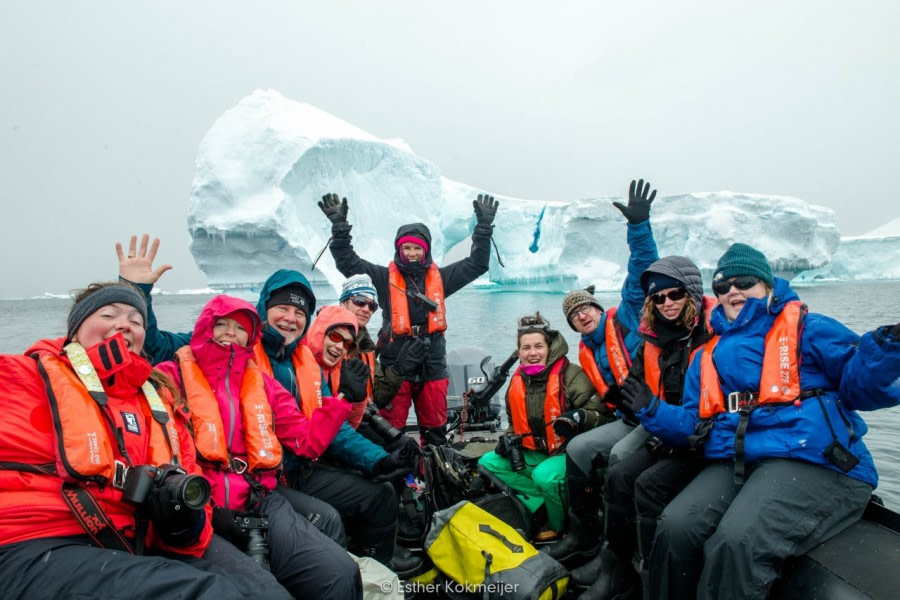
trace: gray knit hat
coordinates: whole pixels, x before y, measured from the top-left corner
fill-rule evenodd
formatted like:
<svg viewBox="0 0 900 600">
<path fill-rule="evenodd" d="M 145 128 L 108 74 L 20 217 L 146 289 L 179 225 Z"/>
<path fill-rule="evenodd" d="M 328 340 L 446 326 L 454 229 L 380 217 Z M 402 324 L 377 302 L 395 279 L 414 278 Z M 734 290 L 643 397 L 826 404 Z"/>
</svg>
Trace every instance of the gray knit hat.
<svg viewBox="0 0 900 600">
<path fill-rule="evenodd" d="M 756 276 L 770 287 L 774 287 L 774 276 L 773 271 L 764 254 L 758 250 L 746 244 L 740 243 L 733 243 L 719 260 L 713 276 L 713 282 L 740 276 Z"/>
<path fill-rule="evenodd" d="M 572 322 L 571 317 L 576 310 L 585 305 L 592 305 L 597 307 L 602 312 L 604 309 L 594 295 L 595 286 L 591 285 L 584 289 L 571 291 L 565 297 L 562 304 L 562 309 L 569 325 L 572 329 L 577 331 Z"/>
<path fill-rule="evenodd" d="M 72 339 L 84 321 L 91 315 L 102 307 L 111 304 L 120 303 L 132 306 L 138 310 L 146 327 L 147 320 L 147 306 L 143 296 L 133 285 L 118 283 L 98 288 L 73 305 L 67 319 L 67 339 Z"/>
</svg>

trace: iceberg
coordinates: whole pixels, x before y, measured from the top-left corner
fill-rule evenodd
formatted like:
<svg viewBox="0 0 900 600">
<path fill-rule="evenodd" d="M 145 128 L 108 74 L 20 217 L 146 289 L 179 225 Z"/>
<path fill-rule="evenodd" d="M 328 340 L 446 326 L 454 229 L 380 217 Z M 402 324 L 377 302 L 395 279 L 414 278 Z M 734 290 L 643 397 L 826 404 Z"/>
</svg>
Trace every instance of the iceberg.
<svg viewBox="0 0 900 600">
<path fill-rule="evenodd" d="M 841 238 L 840 243 L 829 264 L 821 268 L 802 272 L 796 277 L 795 282 L 867 281 L 891 279 L 900 280 L 900 217 L 860 236 Z"/>
<path fill-rule="evenodd" d="M 500 204 L 494 235 L 502 266 L 494 253 L 489 273 L 478 285 L 514 290 L 561 291 L 594 283 L 601 290 L 617 290 L 624 280 L 628 255 L 625 219 L 611 203 L 621 197 L 595 197 L 569 201 L 514 198 L 444 178 L 438 166 L 419 156 L 401 139 L 381 139 L 313 106 L 289 99 L 272 90 L 256 90 L 220 117 L 201 141 L 187 217 L 193 257 L 208 279 L 208 286 L 217 289 L 255 289 L 277 268 L 294 268 L 306 274 L 321 297 L 334 298 L 343 280 L 328 252 L 315 262 L 330 239 L 330 224 L 316 204 L 329 191 L 347 197 L 357 254 L 373 262 L 386 265 L 393 255 L 391 244 L 396 228 L 407 222 L 424 222 L 433 236 L 432 254 L 439 265 L 466 252 L 475 221 L 471 203 L 479 193 L 492 193 Z M 658 197 L 653 206 L 652 224 L 661 254 L 689 255 L 708 276 L 722 252 L 735 240 L 750 243 L 764 251 L 780 274 L 787 276 L 826 267 L 841 242 L 834 211 L 791 197 L 748 194 L 725 191 Z"/>
</svg>

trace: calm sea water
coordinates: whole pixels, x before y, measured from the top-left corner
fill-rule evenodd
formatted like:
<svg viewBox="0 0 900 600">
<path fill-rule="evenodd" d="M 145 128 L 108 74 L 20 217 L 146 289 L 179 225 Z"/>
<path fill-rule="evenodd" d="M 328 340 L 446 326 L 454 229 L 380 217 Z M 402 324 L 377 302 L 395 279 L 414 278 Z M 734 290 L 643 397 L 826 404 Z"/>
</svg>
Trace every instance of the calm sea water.
<svg viewBox="0 0 900 600">
<path fill-rule="evenodd" d="M 499 292 L 480 289 L 465 289 L 448 299 L 449 328 L 448 333 L 448 349 L 472 353 L 472 362 L 477 364 L 485 354 L 490 354 L 499 363 L 515 349 L 516 325 L 519 317 L 540 310 L 555 328 L 563 332 L 570 345 L 569 359 L 577 362 L 577 334 L 569 328 L 561 312 L 562 294 L 522 292 Z M 862 333 L 882 324 L 895 323 L 900 319 L 900 281 L 868 284 L 835 284 L 797 287 L 797 291 L 812 311 L 835 317 L 857 333 Z M 0 332 L 0 353 L 21 353 L 35 340 L 63 335 L 70 301 L 63 299 L 32 299 L 28 300 L 0 300 L 0 321 L 5 325 Z M 874 456 L 881 477 L 878 492 L 893 509 L 900 510 L 900 465 L 897 460 L 895 439 L 900 428 L 900 407 L 864 414 L 870 429 L 864 440 Z M 163 295 L 154 297 L 154 308 L 160 323 L 166 330 L 189 331 L 208 295 Z M 618 293 L 601 293 L 597 295 L 604 306 L 615 306 L 619 300 Z M 375 332 L 380 317 L 375 316 L 369 330 Z M 243 296 L 255 304 L 256 297 Z M 334 302 L 325 298 L 324 304 Z"/>
</svg>

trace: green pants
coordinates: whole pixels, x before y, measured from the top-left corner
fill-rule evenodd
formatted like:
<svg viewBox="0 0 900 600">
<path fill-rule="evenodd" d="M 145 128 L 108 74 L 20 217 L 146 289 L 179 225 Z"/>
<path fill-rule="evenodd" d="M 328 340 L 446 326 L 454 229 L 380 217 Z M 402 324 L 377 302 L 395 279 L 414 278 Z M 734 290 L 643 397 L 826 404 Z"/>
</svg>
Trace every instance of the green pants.
<svg viewBox="0 0 900 600">
<path fill-rule="evenodd" d="M 502 481 L 517 492 L 518 496 L 533 514 L 540 506 L 545 504 L 550 528 L 561 532 L 565 525 L 565 454 L 550 457 L 543 453 L 529 450 L 523 450 L 526 467 L 520 471 L 512 471 L 509 460 L 491 451 L 481 457 L 479 463 L 494 474 Z"/>
</svg>

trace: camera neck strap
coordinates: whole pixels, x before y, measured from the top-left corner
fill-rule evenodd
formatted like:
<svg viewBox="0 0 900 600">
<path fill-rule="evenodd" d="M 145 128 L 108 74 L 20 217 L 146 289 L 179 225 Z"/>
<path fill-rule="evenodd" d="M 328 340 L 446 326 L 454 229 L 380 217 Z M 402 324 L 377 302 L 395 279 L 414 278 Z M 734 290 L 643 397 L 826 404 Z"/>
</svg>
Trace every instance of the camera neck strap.
<svg viewBox="0 0 900 600">
<path fill-rule="evenodd" d="M 62 496 L 73 515 L 87 534 L 99 547 L 126 552 L 130 554 L 141 554 L 141 551 L 137 551 L 115 526 L 90 491 L 76 484 L 66 481 L 62 486 Z M 137 539 L 141 540 L 143 536 L 139 535 Z"/>
</svg>

